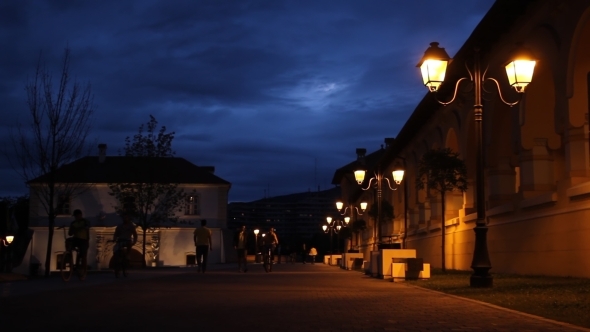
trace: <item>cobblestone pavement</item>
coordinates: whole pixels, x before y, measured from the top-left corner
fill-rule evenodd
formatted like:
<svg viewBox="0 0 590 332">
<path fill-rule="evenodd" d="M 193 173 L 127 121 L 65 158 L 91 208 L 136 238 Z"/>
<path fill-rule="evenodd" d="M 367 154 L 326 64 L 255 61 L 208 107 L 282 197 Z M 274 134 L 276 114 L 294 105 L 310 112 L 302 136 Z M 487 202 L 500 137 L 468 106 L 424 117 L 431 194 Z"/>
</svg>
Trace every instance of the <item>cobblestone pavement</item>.
<svg viewBox="0 0 590 332">
<path fill-rule="evenodd" d="M 117 279 L 110 273 L 89 275 L 86 281 L 72 280 L 66 284 L 57 277 L 0 284 L 0 325 L 2 331 L 182 331 L 186 330 L 203 331 L 431 331 L 590 331 L 585 329 L 479 303 L 407 285 L 369 277 L 359 273 L 321 264 L 275 264 L 273 273 L 265 273 L 260 265 L 250 265 L 248 273 L 239 273 L 233 264 L 213 265 L 207 273 L 201 274 L 193 268 L 133 271 L 127 279 Z"/>
</svg>

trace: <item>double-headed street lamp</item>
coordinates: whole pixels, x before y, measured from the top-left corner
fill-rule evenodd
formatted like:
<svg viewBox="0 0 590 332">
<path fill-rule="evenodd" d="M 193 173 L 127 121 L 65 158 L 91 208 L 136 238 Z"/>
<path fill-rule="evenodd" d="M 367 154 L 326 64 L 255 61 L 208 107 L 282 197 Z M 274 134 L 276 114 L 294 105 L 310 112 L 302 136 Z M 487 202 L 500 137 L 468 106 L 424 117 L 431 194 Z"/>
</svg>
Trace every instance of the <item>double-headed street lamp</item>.
<svg viewBox="0 0 590 332">
<path fill-rule="evenodd" d="M 495 83 L 501 102 L 512 107 L 520 101 L 510 102 L 505 101 L 502 95 L 499 82 L 495 79 L 490 77 L 485 77 L 487 70 L 482 73 L 481 69 L 479 49 L 475 48 L 474 53 L 474 60 L 472 70 L 467 67 L 470 77 L 460 78 L 456 83 L 453 98 L 447 102 L 436 101 L 443 105 L 448 105 L 455 100 L 460 82 L 469 78 L 473 83 L 475 126 L 475 136 L 477 148 L 476 159 L 476 179 L 475 186 L 476 192 L 477 220 L 475 228 L 475 245 L 473 259 L 471 267 L 474 271 L 469 284 L 473 287 L 492 287 L 493 279 L 489 272 L 491 266 L 487 246 L 487 228 L 485 218 L 484 161 L 482 135 L 483 128 L 482 124 L 483 116 L 482 91 L 486 91 L 482 85 L 484 81 L 489 80 Z M 437 42 L 432 42 L 417 66 L 421 69 L 424 85 L 432 92 L 436 92 L 444 80 L 447 65 L 451 60 L 444 48 L 440 48 Z M 520 46 L 510 63 L 505 66 L 509 83 L 519 93 L 524 93 L 526 86 L 531 82 L 536 62 L 529 51 Z"/>
<path fill-rule="evenodd" d="M 369 190 L 373 185 L 374 180 L 377 190 L 377 211 L 376 234 L 376 240 L 380 242 L 382 211 L 382 190 L 383 186 L 382 184 L 383 180 L 387 180 L 388 188 L 393 191 L 397 189 L 392 187 L 389 179 L 382 173 L 380 164 L 378 164 L 377 170 L 374 175 L 370 180 L 366 188 L 362 188 L 362 184 L 365 179 L 366 170 L 362 166 L 364 158 L 364 149 L 357 149 L 357 157 L 359 161 L 357 170 L 354 171 L 355 178 L 358 184 L 361 185 L 362 190 Z M 397 169 L 392 172 L 392 178 L 396 185 L 400 184 L 403 178 L 404 170 Z"/>
<path fill-rule="evenodd" d="M 348 216 L 344 217 L 344 221 L 347 226 L 351 220 L 354 216 L 354 211 L 359 216 L 363 215 L 360 211 L 365 212 L 367 208 L 367 203 L 365 202 L 361 202 L 360 205 L 360 209 L 352 204 L 347 205 L 349 206 L 344 207 L 344 204 L 342 201 L 338 201 L 337 200 L 336 205 L 338 211 L 342 216 L 346 215 L 348 210 L 350 210 L 350 216 Z M 342 211 L 343 209 L 344 208 L 344 211 Z"/>
<path fill-rule="evenodd" d="M 340 221 L 334 220 L 330 217 L 326 217 L 327 225 L 323 225 L 322 228 L 325 233 L 330 233 L 330 251 L 331 255 L 329 256 L 332 256 L 333 252 L 333 235 L 334 233 L 338 235 L 340 230 L 341 230 L 342 226 Z M 338 241 L 339 243 L 339 239 L 338 237 Z"/>
</svg>

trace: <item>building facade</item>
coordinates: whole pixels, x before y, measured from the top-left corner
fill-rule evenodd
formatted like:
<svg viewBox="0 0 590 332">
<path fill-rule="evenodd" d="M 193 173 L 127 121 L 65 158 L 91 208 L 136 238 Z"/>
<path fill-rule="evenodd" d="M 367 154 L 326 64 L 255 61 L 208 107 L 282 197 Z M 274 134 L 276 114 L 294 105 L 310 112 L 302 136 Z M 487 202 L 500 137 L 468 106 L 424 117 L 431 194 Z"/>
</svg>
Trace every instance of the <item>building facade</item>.
<svg viewBox="0 0 590 332">
<path fill-rule="evenodd" d="M 487 230 L 487 247 L 493 272 L 546 275 L 590 277 L 590 143 L 588 117 L 590 100 L 590 2 L 584 0 L 560 1 L 498 0 L 492 7 L 454 57 L 447 70 L 447 77 L 436 97 L 440 100 L 452 100 L 456 80 L 471 74 L 465 69 L 472 65 L 475 48 L 479 50 L 486 77 L 497 78 L 502 96 L 498 94 L 493 82 L 485 81 L 484 88 L 492 93 L 485 93 L 483 105 L 483 138 L 482 143 L 485 193 L 483 201 L 478 201 L 475 189 L 477 140 L 475 127 L 474 90 L 460 89 L 454 102 L 444 106 L 437 102 L 432 92 L 422 99 L 381 160 L 384 174 L 390 174 L 395 167 L 406 166 L 405 185 L 387 198 L 397 210 L 391 226 L 383 226 L 382 233 L 402 231 L 400 240 L 435 267 L 441 267 L 441 239 L 445 236 L 445 259 L 447 269 L 470 270 L 474 256 L 476 209 L 477 205 L 484 205 Z M 441 214 L 441 197 L 434 192 L 416 189 L 417 166 L 422 155 L 432 148 L 451 148 L 467 163 L 469 187 L 466 192 L 450 192 L 446 196 L 444 223 Z M 530 49 L 537 60 L 533 80 L 521 97 L 508 87 L 504 67 L 518 42 Z M 504 104 L 499 97 L 512 101 L 521 98 L 518 105 L 511 107 Z"/>
</svg>

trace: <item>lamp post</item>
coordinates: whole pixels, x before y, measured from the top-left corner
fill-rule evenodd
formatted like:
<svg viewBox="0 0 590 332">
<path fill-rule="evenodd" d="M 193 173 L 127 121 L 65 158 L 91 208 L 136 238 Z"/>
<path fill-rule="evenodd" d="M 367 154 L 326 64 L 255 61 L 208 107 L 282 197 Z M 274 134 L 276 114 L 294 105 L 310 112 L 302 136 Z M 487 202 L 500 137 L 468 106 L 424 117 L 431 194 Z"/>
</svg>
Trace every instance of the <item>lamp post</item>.
<svg viewBox="0 0 590 332">
<path fill-rule="evenodd" d="M 407 181 L 408 180 L 404 181 L 404 235 L 402 241 L 403 250 L 404 249 L 406 249 L 407 230 L 408 228 L 408 192 Z M 407 170 L 406 158 L 399 156 L 395 157 L 403 160 L 403 170 Z M 403 179 L 403 175 L 402 173 L 402 177 Z"/>
<path fill-rule="evenodd" d="M 489 272 L 491 266 L 487 246 L 487 229 L 485 217 L 484 158 L 482 136 L 483 126 L 482 83 L 489 80 L 495 83 L 501 101 L 508 106 L 514 106 L 520 101 L 508 102 L 502 96 L 499 82 L 495 79 L 490 77 L 485 77 L 487 70 L 482 73 L 481 69 L 479 49 L 474 49 L 474 60 L 472 68 L 467 67 L 473 86 L 474 98 L 475 136 L 477 148 L 476 157 L 476 178 L 475 187 L 476 191 L 477 219 L 475 229 L 475 244 L 473 258 L 471 267 L 474 271 L 470 279 L 470 286 L 475 287 L 492 287 L 493 279 Z M 438 47 L 438 42 L 432 42 L 418 65 L 422 73 L 424 85 L 432 92 L 436 92 L 444 80 L 447 65 L 451 59 L 443 48 Z M 526 86 L 531 82 L 536 62 L 529 51 L 520 46 L 517 50 L 513 59 L 505 67 L 510 85 L 519 93 L 524 93 Z M 457 80 L 453 98 L 447 102 L 437 101 L 443 105 L 448 105 L 455 100 L 460 82 L 468 78 L 464 77 Z"/>
<path fill-rule="evenodd" d="M 258 263 L 260 262 L 260 259 L 258 247 L 258 243 L 257 238 L 260 231 L 259 229 L 254 229 L 255 239 L 255 262 Z"/>
<path fill-rule="evenodd" d="M 327 234 L 328 232 L 330 235 L 330 264 L 332 260 L 333 250 L 333 235 L 334 233 L 338 234 L 342 226 L 341 225 L 339 221 L 335 221 L 330 217 L 326 217 L 327 225 L 323 225 L 322 227 L 323 231 Z"/>
<path fill-rule="evenodd" d="M 3 271 L 10 272 L 11 270 L 11 258 L 9 254 L 10 250 L 9 245 L 13 242 L 14 238 L 14 236 L 10 235 L 8 235 L 1 239 L 1 240 L 2 245 L 7 248 L 5 253 L 3 249 L 2 256 L 2 264 L 1 268 L 2 270 L 0 272 L 5 272 Z"/>
<path fill-rule="evenodd" d="M 336 205 L 338 211 L 342 216 L 346 215 L 347 211 L 350 210 L 350 217 L 348 217 L 348 216 L 344 218 L 345 226 L 346 227 L 349 223 L 351 219 L 357 220 L 355 219 L 357 218 L 353 218 L 355 214 L 354 212 L 356 211 L 356 215 L 360 216 L 363 215 L 360 211 L 365 212 L 368 204 L 365 202 L 361 202 L 360 205 L 360 209 L 352 204 L 347 205 L 349 206 L 344 207 L 344 204 L 342 201 L 338 201 L 337 200 Z M 342 211 L 343 209 L 344 208 L 344 211 Z"/>
<path fill-rule="evenodd" d="M 377 170 L 374 175 L 370 180 L 366 188 L 361 187 L 365 179 L 366 170 L 361 167 L 364 159 L 364 149 L 357 149 L 357 157 L 359 161 L 359 168 L 354 171 L 355 178 L 363 191 L 370 189 L 375 181 L 377 192 L 377 217 L 375 237 L 378 242 L 380 242 L 380 238 L 382 213 L 382 195 L 383 187 L 382 183 L 385 179 L 390 190 L 394 191 L 398 188 L 392 188 L 389 178 L 385 177 L 381 170 L 381 166 L 379 163 Z M 400 184 L 403 178 L 404 170 L 397 169 L 392 172 L 392 178 L 396 185 Z"/>
</svg>

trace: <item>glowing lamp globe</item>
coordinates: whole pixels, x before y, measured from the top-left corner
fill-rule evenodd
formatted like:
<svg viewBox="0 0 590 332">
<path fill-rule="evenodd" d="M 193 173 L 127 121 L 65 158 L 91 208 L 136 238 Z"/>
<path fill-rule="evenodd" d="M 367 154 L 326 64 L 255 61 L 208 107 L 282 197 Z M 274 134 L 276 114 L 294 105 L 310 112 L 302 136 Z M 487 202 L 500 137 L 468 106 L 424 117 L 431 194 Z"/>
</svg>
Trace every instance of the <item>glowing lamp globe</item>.
<svg viewBox="0 0 590 332">
<path fill-rule="evenodd" d="M 392 172 L 393 179 L 396 184 L 400 184 L 403 178 L 404 174 L 404 170 L 396 170 Z"/>
<path fill-rule="evenodd" d="M 438 42 L 432 42 L 417 66 L 420 68 L 424 85 L 428 88 L 430 92 L 436 92 L 445 79 L 445 75 L 448 64 L 451 60 L 444 48 L 440 48 Z"/>
<path fill-rule="evenodd" d="M 355 170 L 354 173 L 355 179 L 359 185 L 363 183 L 365 176 L 366 171 L 364 170 Z"/>
<path fill-rule="evenodd" d="M 364 213 L 365 212 L 367 208 L 368 203 L 364 202 L 362 202 L 360 203 L 361 209 Z"/>
<path fill-rule="evenodd" d="M 512 60 L 505 66 L 509 84 L 519 93 L 524 93 L 525 88 L 532 80 L 534 69 L 536 63 L 535 59 L 529 49 L 519 45 L 517 49 L 513 53 Z"/>
</svg>

